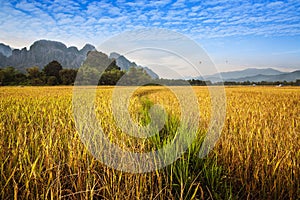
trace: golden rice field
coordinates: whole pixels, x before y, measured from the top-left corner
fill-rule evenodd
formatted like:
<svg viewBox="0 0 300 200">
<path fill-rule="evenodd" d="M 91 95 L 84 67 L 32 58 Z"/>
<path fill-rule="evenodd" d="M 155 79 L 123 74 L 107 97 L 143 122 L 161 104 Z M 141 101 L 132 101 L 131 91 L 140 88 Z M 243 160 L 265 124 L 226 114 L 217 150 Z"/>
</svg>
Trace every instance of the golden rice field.
<svg viewBox="0 0 300 200">
<path fill-rule="evenodd" d="M 152 172 L 135 174 L 119 171 L 108 167 L 93 157 L 83 144 L 76 129 L 72 109 L 72 87 L 0 87 L 0 199 L 300 199 L 300 87 L 226 87 L 226 117 L 221 136 L 214 148 L 207 157 L 202 159 L 198 157 L 200 147 L 207 130 L 211 114 L 210 101 L 207 88 L 203 87 L 193 87 L 198 99 L 201 119 L 197 138 L 185 153 L 172 164 L 164 168 Z M 164 106 L 168 119 L 162 131 L 149 139 L 137 139 L 124 134 L 115 125 L 114 119 L 111 114 L 111 99 L 113 87 L 99 87 L 97 91 L 96 106 L 97 118 L 110 140 L 125 149 L 136 152 L 149 151 L 159 148 L 170 141 L 176 132 L 179 122 L 180 107 L 175 95 L 167 88 L 155 86 L 147 86 L 137 90 L 131 99 L 129 109 L 134 121 L 143 125 L 149 123 L 149 108 L 156 103 Z M 129 165 L 133 163 L 124 163 Z"/>
</svg>

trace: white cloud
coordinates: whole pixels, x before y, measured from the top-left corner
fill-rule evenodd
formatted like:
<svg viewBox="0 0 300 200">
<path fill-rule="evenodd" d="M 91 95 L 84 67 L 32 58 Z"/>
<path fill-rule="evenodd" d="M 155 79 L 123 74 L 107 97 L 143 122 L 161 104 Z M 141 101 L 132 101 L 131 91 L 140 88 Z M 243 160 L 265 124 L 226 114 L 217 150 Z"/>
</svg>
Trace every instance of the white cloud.
<svg viewBox="0 0 300 200">
<path fill-rule="evenodd" d="M 148 5 L 151 6 L 158 7 L 165 6 L 173 1 L 169 0 L 152 0 L 150 1 L 149 1 Z"/>
<path fill-rule="evenodd" d="M 92 41 L 93 40 L 98 41 L 113 34 L 116 34 L 126 30 L 136 29 L 138 27 L 160 27 L 175 30 L 188 35 L 194 38 L 211 38 L 231 36 L 256 35 L 284 36 L 293 35 L 299 35 L 300 13 L 300 1 L 283 1 L 252 3 L 248 1 L 238 0 L 212 0 L 200 1 L 194 0 L 184 1 L 180 0 L 176 1 L 167 0 L 151 1 L 136 0 L 131 2 L 120 0 L 113 4 L 108 1 L 79 2 L 74 0 L 62 0 L 34 2 L 23 0 L 18 3 L 7 1 L 1 2 L 2 11 L 0 14 L 0 39 L 4 41 L 4 37 L 27 38 L 37 39 L 47 36 L 54 38 L 69 39 L 71 35 L 76 35 L 82 44 L 86 40 Z"/>
<path fill-rule="evenodd" d="M 186 6 L 185 4 L 185 0 L 178 0 L 174 3 L 173 3 L 171 7 L 174 8 L 182 8 Z"/>
<path fill-rule="evenodd" d="M 267 7 L 281 7 L 284 3 L 281 1 L 275 1 L 277 2 L 272 2 L 267 5 Z"/>
</svg>

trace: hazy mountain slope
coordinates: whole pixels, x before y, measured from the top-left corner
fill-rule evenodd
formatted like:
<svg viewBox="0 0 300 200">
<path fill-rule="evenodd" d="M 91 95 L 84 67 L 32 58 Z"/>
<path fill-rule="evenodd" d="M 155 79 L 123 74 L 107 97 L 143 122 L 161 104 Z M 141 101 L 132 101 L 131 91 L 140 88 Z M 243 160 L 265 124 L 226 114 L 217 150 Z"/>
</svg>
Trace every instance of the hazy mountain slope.
<svg viewBox="0 0 300 200">
<path fill-rule="evenodd" d="M 29 67 L 37 66 L 41 69 L 50 62 L 54 60 L 58 61 L 64 68 L 79 68 L 82 63 L 86 57 L 87 51 L 95 50 L 94 46 L 88 44 L 84 46 L 80 51 L 75 47 L 70 47 L 68 48 L 62 43 L 54 41 L 40 40 L 35 42 L 31 45 L 29 51 L 25 48 L 21 49 L 14 49 L 9 57 L 0 56 L 0 67 L 12 66 L 22 71 Z M 3 53 L 0 54 L 4 55 Z"/>
<path fill-rule="evenodd" d="M 143 68 L 147 73 L 148 74 L 153 78 L 159 78 L 159 76 L 157 74 L 147 67 L 145 67 L 138 65 L 134 62 L 129 61 L 126 57 L 115 52 L 112 52 L 109 57 L 110 58 L 116 59 L 116 64 L 123 70 L 127 70 L 131 67 Z"/>
<path fill-rule="evenodd" d="M 6 57 L 8 57 L 12 55 L 12 51 L 11 47 L 2 43 L 0 43 L 0 53 Z"/>
<path fill-rule="evenodd" d="M 277 75 L 264 75 L 260 74 L 255 76 L 250 76 L 237 79 L 228 79 L 228 81 L 241 82 L 249 81 L 252 82 L 258 82 L 265 81 L 269 82 L 284 81 L 295 81 L 298 79 L 300 79 L 300 70 L 292 72 L 286 73 L 285 73 Z"/>
<path fill-rule="evenodd" d="M 271 68 L 265 68 L 261 69 L 257 68 L 247 68 L 249 69 L 233 71 L 225 72 L 221 72 L 220 74 L 223 80 L 226 81 L 236 79 L 253 76 L 260 75 L 277 75 L 285 73 Z M 213 74 L 213 75 L 204 76 L 206 80 L 210 80 L 214 82 L 219 81 L 220 81 L 219 77 L 217 74 Z"/>
</svg>

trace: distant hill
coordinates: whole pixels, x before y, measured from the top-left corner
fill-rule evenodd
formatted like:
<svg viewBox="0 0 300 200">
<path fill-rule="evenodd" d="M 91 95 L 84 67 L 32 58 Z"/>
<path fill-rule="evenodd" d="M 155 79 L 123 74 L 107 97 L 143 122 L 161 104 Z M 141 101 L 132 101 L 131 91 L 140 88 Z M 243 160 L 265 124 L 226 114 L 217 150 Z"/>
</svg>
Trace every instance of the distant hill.
<svg viewBox="0 0 300 200">
<path fill-rule="evenodd" d="M 96 49 L 93 45 L 87 44 L 81 49 L 79 50 L 75 47 L 68 47 L 63 43 L 55 41 L 44 40 L 40 40 L 33 43 L 27 51 L 27 48 L 18 49 L 14 49 L 7 45 L 0 42 L 0 67 L 12 66 L 21 71 L 24 72 L 27 67 L 37 66 L 41 69 L 50 62 L 54 60 L 58 61 L 65 68 L 79 68 L 86 58 L 88 52 L 96 50 Z M 258 69 L 260 68 L 249 68 L 244 70 L 231 71 L 227 72 L 222 72 L 220 73 L 222 80 L 218 74 L 204 76 L 205 80 L 210 80 L 211 82 L 230 81 L 239 82 L 250 81 L 256 82 L 267 81 L 271 82 L 278 81 L 294 81 L 299 78 L 300 80 L 299 71 L 292 72 L 288 73 L 270 68 Z M 129 67 L 142 68 L 153 78 L 160 78 L 157 74 L 147 67 L 139 65 L 127 59 L 126 57 L 115 52 L 112 52 L 107 58 L 116 60 L 117 66 L 124 70 L 129 70 Z M 203 77 L 193 77 L 193 79 L 198 79 L 203 80 Z"/>
<path fill-rule="evenodd" d="M 130 67 L 143 68 L 151 77 L 155 79 L 160 77 L 157 74 L 147 67 L 145 67 L 138 65 L 134 62 L 132 62 L 126 58 L 126 57 L 115 52 L 112 52 L 109 57 L 115 59 L 116 61 L 117 66 L 118 66 L 123 70 L 129 70 Z"/>
<path fill-rule="evenodd" d="M 115 52 L 111 52 L 113 53 L 110 53 L 109 58 L 112 58 L 116 60 L 116 64 L 123 70 L 129 70 L 130 67 L 137 67 L 137 64 L 134 62 L 129 61 L 127 58 L 122 55 L 119 54 Z"/>
<path fill-rule="evenodd" d="M 2 43 L 0 43 L 0 54 L 5 55 L 3 56 L 8 57 L 12 55 L 12 48 L 9 46 Z"/>
<path fill-rule="evenodd" d="M 265 68 L 261 69 L 257 68 L 247 68 L 249 69 L 235 71 L 223 72 L 220 73 L 221 76 L 224 81 L 241 80 L 246 77 L 250 77 L 260 75 L 278 75 L 283 74 L 285 73 L 271 68 Z M 217 82 L 221 80 L 217 74 L 214 74 L 212 75 L 205 76 L 206 81 L 207 80 L 211 80 L 213 82 Z"/>
<path fill-rule="evenodd" d="M 296 71 L 287 73 L 283 73 L 276 75 L 266 75 L 260 74 L 253 76 L 248 76 L 236 79 L 227 79 L 227 81 L 240 82 L 250 81 L 251 82 L 260 82 L 264 81 L 268 82 L 285 81 L 295 81 L 298 79 L 300 79 L 300 70 Z"/>
</svg>

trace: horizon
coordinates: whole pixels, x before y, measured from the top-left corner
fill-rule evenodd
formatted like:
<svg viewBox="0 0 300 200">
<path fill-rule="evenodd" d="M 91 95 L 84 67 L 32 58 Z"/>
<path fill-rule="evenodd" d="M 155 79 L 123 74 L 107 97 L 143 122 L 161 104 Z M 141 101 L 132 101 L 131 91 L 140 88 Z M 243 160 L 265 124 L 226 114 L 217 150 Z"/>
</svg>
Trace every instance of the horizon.
<svg viewBox="0 0 300 200">
<path fill-rule="evenodd" d="M 67 47 L 74 46 L 80 49 L 87 43 L 94 45 L 97 49 L 105 41 L 125 31 L 136 30 L 140 28 L 159 28 L 168 29 L 184 35 L 196 42 L 203 48 L 220 72 L 224 72 L 254 68 L 271 68 L 283 71 L 294 71 L 300 69 L 300 18 L 298 14 L 300 10 L 300 2 L 286 1 L 235 1 L 229 0 L 215 1 L 199 1 L 195 0 L 189 1 L 175 0 L 161 1 L 135 1 L 131 2 L 123 0 L 113 1 L 93 1 L 89 0 L 81 2 L 75 1 L 44 1 L 19 0 L 11 2 L 0 1 L 2 9 L 0 21 L 0 42 L 15 48 L 29 47 L 35 41 L 42 39 L 63 42 Z"/>
<path fill-rule="evenodd" d="M 249 69 L 256 69 L 260 70 L 265 69 L 271 69 L 283 72 L 290 72 L 299 71 L 300 69 L 290 69 L 282 67 L 283 68 L 277 67 L 262 67 L 264 68 L 258 67 L 249 67 L 241 66 L 234 69 L 230 69 L 227 71 L 218 71 L 221 73 L 234 72 L 239 71 L 243 71 Z M 66 45 L 67 48 L 74 47 L 79 51 L 86 45 L 90 45 L 94 46 L 93 44 L 89 43 L 84 44 L 82 47 L 80 47 L 73 45 L 68 45 L 64 43 L 61 41 L 55 40 L 51 40 L 43 38 L 44 39 L 39 39 L 35 41 L 31 44 L 27 46 L 19 47 L 21 48 L 16 48 L 10 45 L 11 44 L 6 44 L 2 42 L 0 42 L 0 44 L 6 45 L 10 47 L 12 50 L 17 49 L 22 50 L 20 49 L 26 48 L 27 51 L 29 51 L 34 42 L 45 40 L 45 41 L 58 42 L 63 44 Z M 104 53 L 105 53 L 109 56 L 110 53 L 116 53 L 120 54 L 117 52 L 109 52 L 108 55 L 105 51 Z M 216 74 L 207 74 L 204 76 L 211 76 Z M 97 51 L 102 52 L 99 48 L 98 50 L 97 47 L 95 47 Z M 137 63 L 138 64 L 146 67 L 148 66 L 145 66 L 141 63 Z M 130 60 L 131 62 L 135 62 L 134 60 Z M 125 57 L 128 59 L 126 56 Z M 191 78 L 193 78 L 192 76 Z"/>
</svg>

